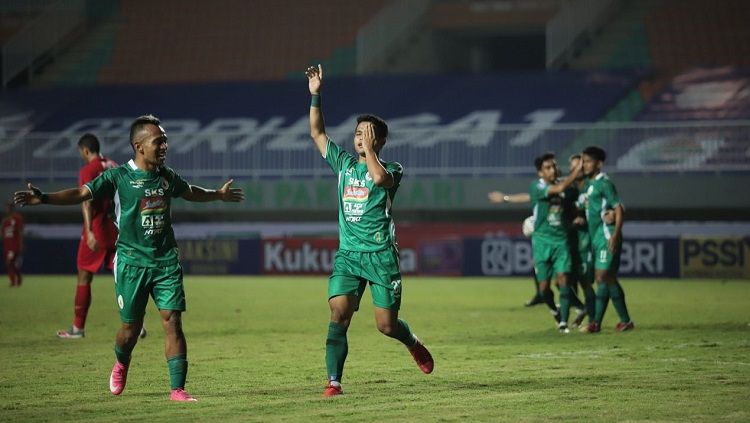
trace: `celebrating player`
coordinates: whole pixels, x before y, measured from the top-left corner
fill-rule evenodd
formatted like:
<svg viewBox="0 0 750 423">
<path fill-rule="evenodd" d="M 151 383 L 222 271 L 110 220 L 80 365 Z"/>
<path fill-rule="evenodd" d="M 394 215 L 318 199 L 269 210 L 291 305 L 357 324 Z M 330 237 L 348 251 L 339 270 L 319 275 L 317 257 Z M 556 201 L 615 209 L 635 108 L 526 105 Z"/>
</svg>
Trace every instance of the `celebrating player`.
<svg viewBox="0 0 750 423">
<path fill-rule="evenodd" d="M 311 96 L 310 119 L 311 136 L 317 148 L 338 178 L 339 216 L 339 245 L 328 284 L 328 301 L 331 313 L 326 344 L 326 363 L 329 381 L 323 395 L 330 396 L 342 394 L 341 380 L 348 349 L 347 330 L 367 284 L 369 284 L 375 308 L 375 321 L 380 332 L 401 342 L 408 348 L 420 369 L 425 373 L 432 372 L 434 364 L 430 353 L 413 333 L 406 322 L 398 318 L 402 289 L 394 222 L 391 215 L 391 206 L 404 171 L 399 163 L 381 161 L 378 155 L 386 142 L 388 127 L 381 118 L 371 115 L 358 116 L 354 137 L 355 157 L 337 145 L 327 136 L 321 109 L 322 65 L 306 69 Z"/>
<path fill-rule="evenodd" d="M 535 166 L 538 173 L 539 179 L 531 184 L 530 191 L 535 227 L 532 236 L 532 246 L 536 276 L 539 281 L 539 288 L 546 303 L 558 322 L 558 328 L 561 333 L 569 333 L 568 322 L 570 307 L 570 289 L 567 275 L 571 270 L 571 260 L 568 242 L 569 228 L 568 216 L 565 215 L 565 191 L 576 179 L 581 170 L 580 164 L 565 179 L 557 183 L 557 168 L 554 153 L 545 153 L 535 159 Z M 560 310 L 557 309 L 550 286 L 553 270 L 556 275 L 556 280 L 560 290 Z"/>
<path fill-rule="evenodd" d="M 12 202 L 9 202 L 6 208 L 6 214 L 2 221 L 3 253 L 6 268 L 10 283 L 9 287 L 20 287 L 22 283 L 22 276 L 20 269 L 22 259 L 23 245 L 23 237 L 24 221 L 22 215 L 16 211 Z"/>
<path fill-rule="evenodd" d="M 66 339 L 79 339 L 85 337 L 85 325 L 88 312 L 91 302 L 91 284 L 93 280 L 93 276 L 104 264 L 109 271 L 113 270 L 117 229 L 111 215 L 112 209 L 112 201 L 108 198 L 100 198 L 96 200 L 90 200 L 82 202 L 83 227 L 77 254 L 77 284 L 74 305 L 74 320 L 72 326 L 67 330 L 61 330 L 56 333 L 58 337 Z M 78 150 L 80 156 L 86 164 L 79 170 L 79 186 L 89 183 L 106 170 L 118 166 L 114 161 L 100 154 L 100 142 L 94 134 L 86 133 L 78 140 Z M 145 329 L 141 329 L 141 337 L 145 336 Z"/>
<path fill-rule="evenodd" d="M 182 269 L 180 265 L 171 219 L 171 199 L 177 197 L 196 202 L 221 201 L 239 202 L 245 198 L 241 189 L 231 187 L 232 180 L 226 181 L 219 190 L 210 190 L 188 184 L 174 171 L 165 165 L 167 149 L 167 136 L 158 118 L 147 114 L 136 119 L 130 127 L 130 140 L 135 156 L 127 164 L 106 171 L 92 181 L 81 186 L 52 193 L 44 193 L 29 183 L 29 191 L 15 192 L 14 203 L 25 205 L 43 204 L 70 205 L 103 198 L 115 199 L 115 219 L 119 230 L 114 267 L 116 300 L 119 308 L 122 325 L 117 334 L 114 348 L 116 360 L 110 376 L 110 389 L 113 395 L 120 395 L 125 387 L 132 352 L 138 340 L 149 295 L 153 298 L 159 311 L 165 333 L 165 352 L 170 376 L 171 390 L 170 399 L 176 401 L 196 401 L 184 389 L 188 366 L 186 340 L 182 329 L 181 314 L 186 309 Z"/>
<path fill-rule="evenodd" d="M 617 331 L 626 331 L 634 328 L 634 324 L 631 320 L 626 305 L 624 292 L 617 278 L 617 273 L 619 268 L 622 243 L 622 230 L 624 209 L 621 203 L 614 184 L 602 170 L 606 155 L 605 151 L 597 146 L 589 146 L 583 151 L 582 160 L 584 173 L 588 180 L 588 186 L 586 192 L 586 216 L 593 249 L 596 286 L 596 296 L 595 319 L 587 326 L 586 331 L 592 333 L 600 331 L 608 300 L 610 298 L 621 321 L 616 326 Z M 603 219 L 607 210 L 614 210 L 614 224 L 607 224 Z"/>
</svg>

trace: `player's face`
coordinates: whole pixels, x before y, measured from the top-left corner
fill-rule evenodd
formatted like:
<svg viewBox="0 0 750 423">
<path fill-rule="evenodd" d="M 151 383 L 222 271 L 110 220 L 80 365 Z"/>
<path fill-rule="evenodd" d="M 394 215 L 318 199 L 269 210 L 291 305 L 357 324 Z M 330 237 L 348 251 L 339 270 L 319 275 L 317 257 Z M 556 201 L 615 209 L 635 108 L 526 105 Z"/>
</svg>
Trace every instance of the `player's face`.
<svg viewBox="0 0 750 423">
<path fill-rule="evenodd" d="M 365 150 L 363 146 L 363 141 L 366 135 L 365 127 L 372 125 L 371 122 L 363 121 L 358 124 L 355 130 L 353 142 L 355 151 L 358 155 L 364 155 Z M 376 138 L 373 142 L 373 148 L 375 152 L 379 152 L 382 147 L 382 141 Z"/>
<path fill-rule="evenodd" d="M 590 177 L 596 174 L 600 169 L 600 162 L 588 155 L 584 154 L 582 155 L 583 165 L 583 173 L 586 177 Z"/>
<path fill-rule="evenodd" d="M 84 147 L 80 147 L 78 148 L 79 156 L 80 156 L 82 160 L 86 161 L 86 152 Z"/>
<path fill-rule="evenodd" d="M 538 174 L 540 177 L 549 183 L 553 183 L 557 177 L 558 172 L 556 162 L 555 160 L 551 159 L 552 160 L 547 160 L 543 162 Z"/>
<path fill-rule="evenodd" d="M 572 173 L 575 168 L 577 168 L 581 160 L 580 158 L 574 158 L 569 161 L 569 173 Z M 577 179 L 578 180 L 582 180 L 585 176 L 582 171 L 582 173 L 580 173 Z"/>
<path fill-rule="evenodd" d="M 144 128 L 144 134 L 141 139 L 139 150 L 143 155 L 146 162 L 153 165 L 160 166 L 165 163 L 168 146 L 166 133 L 161 126 L 151 125 L 146 125 Z"/>
</svg>

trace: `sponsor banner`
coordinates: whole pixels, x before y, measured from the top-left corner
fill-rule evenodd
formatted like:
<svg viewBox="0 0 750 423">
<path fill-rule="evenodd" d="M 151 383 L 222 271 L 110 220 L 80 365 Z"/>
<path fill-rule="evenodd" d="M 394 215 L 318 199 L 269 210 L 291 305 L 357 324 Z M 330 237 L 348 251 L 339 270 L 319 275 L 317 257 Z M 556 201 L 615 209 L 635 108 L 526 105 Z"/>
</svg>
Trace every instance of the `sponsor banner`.
<svg viewBox="0 0 750 423">
<path fill-rule="evenodd" d="M 680 239 L 680 255 L 681 277 L 709 278 L 750 278 L 750 237 L 715 237 L 685 236 Z"/>
<path fill-rule="evenodd" d="M 327 237 L 325 238 L 281 238 L 263 239 L 262 244 L 261 273 L 266 274 L 277 274 L 322 275 L 330 273 L 338 246 L 338 238 Z M 418 272 L 417 244 L 414 239 L 400 239 L 399 244 L 400 266 L 402 274 L 414 274 Z M 433 268 L 435 272 L 449 271 L 442 268 Z M 433 258 L 435 253 L 431 251 Z"/>
<path fill-rule="evenodd" d="M 259 239 L 203 239 L 201 240 L 179 240 L 178 245 L 180 249 L 180 260 L 186 274 L 260 274 L 260 261 L 261 243 Z"/>
<path fill-rule="evenodd" d="M 503 276 L 530 276 L 533 271 L 533 256 L 530 240 L 525 238 L 491 237 L 479 238 L 468 237 L 464 239 L 464 258 L 463 275 Z M 623 240 L 619 276 L 656 277 L 679 277 L 678 240 L 674 238 L 655 238 Z"/>
<path fill-rule="evenodd" d="M 177 242 L 180 249 L 181 263 L 186 274 L 260 274 L 260 239 L 234 240 L 204 239 L 203 240 L 181 240 Z M 69 274 L 73 275 L 77 272 L 76 261 L 79 239 L 45 239 L 27 238 L 25 242 L 22 266 L 22 272 L 32 274 Z M 0 268 L 5 271 L 4 261 Z M 101 274 L 109 271 L 100 269 Z"/>
</svg>

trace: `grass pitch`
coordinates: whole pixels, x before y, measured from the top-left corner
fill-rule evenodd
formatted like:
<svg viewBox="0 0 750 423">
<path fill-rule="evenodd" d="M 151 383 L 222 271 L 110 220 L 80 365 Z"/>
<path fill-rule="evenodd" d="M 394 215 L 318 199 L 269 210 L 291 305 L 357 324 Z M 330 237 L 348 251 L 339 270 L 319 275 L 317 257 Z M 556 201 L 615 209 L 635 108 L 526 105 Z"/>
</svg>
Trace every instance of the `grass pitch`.
<svg viewBox="0 0 750 423">
<path fill-rule="evenodd" d="M 59 340 L 55 330 L 70 326 L 75 280 L 72 276 L 27 276 L 21 289 L 0 289 L 0 421 L 318 421 L 334 419 L 340 421 L 750 421 L 750 281 L 623 280 L 636 331 L 616 334 L 612 329 L 617 320 L 611 305 L 600 335 L 558 334 L 549 313 L 541 306 L 528 309 L 521 306 L 531 293 L 531 282 L 526 279 L 456 278 L 406 278 L 402 315 L 431 350 L 437 363 L 433 375 L 421 374 L 402 345 L 377 333 L 368 293 L 349 331 L 349 357 L 345 369 L 344 396 L 326 399 L 321 396 L 325 383 L 324 347 L 327 327 L 326 278 L 242 277 L 187 277 L 188 312 L 183 316 L 190 361 L 187 389 L 200 402 L 184 404 L 168 402 L 169 383 L 158 316 L 150 302 L 145 322 L 150 334 L 136 346 L 125 392 L 117 398 L 108 392 L 108 378 L 114 359 L 112 348 L 118 320 L 110 275 L 96 276 L 85 340 Z"/>
</svg>

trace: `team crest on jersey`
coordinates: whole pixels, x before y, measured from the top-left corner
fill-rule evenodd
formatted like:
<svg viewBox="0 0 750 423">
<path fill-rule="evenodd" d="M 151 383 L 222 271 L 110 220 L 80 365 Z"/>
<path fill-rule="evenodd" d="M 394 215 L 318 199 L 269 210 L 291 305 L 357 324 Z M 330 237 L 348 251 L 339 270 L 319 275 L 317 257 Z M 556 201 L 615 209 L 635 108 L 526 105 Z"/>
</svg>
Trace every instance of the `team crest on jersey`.
<svg viewBox="0 0 750 423">
<path fill-rule="evenodd" d="M 168 181 L 164 176 L 160 177 L 160 186 L 165 190 L 167 190 L 169 187 L 169 183 Z"/>
</svg>

